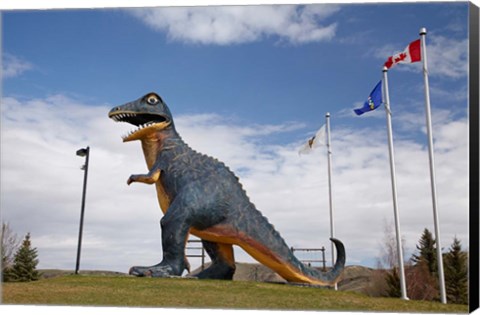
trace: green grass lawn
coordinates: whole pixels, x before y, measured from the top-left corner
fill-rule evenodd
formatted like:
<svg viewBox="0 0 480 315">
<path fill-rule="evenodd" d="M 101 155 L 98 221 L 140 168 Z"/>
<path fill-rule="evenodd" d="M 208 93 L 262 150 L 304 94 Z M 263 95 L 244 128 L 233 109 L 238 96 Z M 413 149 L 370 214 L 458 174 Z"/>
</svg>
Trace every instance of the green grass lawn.
<svg viewBox="0 0 480 315">
<path fill-rule="evenodd" d="M 407 301 L 391 298 L 372 298 L 361 294 L 308 287 L 302 287 L 270 283 L 234 281 L 217 281 L 173 278 L 169 279 L 147 278 L 139 278 L 124 276 L 99 276 L 69 275 L 26 283 L 4 283 L 2 293 L 2 303 L 10 304 L 114 306 L 136 306 L 190 308 L 256 309 L 287 310 L 315 310 L 360 311 L 413 312 L 467 313 L 469 308 L 465 305 L 442 304 L 438 302 Z"/>
</svg>

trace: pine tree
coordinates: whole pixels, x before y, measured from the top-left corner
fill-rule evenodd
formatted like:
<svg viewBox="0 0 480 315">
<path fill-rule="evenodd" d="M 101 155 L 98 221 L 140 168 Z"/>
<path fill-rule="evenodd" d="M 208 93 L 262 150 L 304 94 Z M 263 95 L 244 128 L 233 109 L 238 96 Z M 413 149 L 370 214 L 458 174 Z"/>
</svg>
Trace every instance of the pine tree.
<svg viewBox="0 0 480 315">
<path fill-rule="evenodd" d="M 426 227 L 419 241 L 419 244 L 415 246 L 419 252 L 418 256 L 414 254 L 412 257 L 412 261 L 417 264 L 421 261 L 425 262 L 427 266 L 429 271 L 432 275 L 436 273 L 437 269 L 436 254 L 435 241 L 431 233 Z"/>
<path fill-rule="evenodd" d="M 387 296 L 390 297 L 401 297 L 401 291 L 400 286 L 401 288 L 400 280 L 398 272 L 397 267 L 394 267 L 390 273 L 389 271 L 386 275 L 386 280 L 388 288 L 387 291 Z"/>
<path fill-rule="evenodd" d="M 410 298 L 424 300 L 434 300 L 438 298 L 437 271 L 437 265 L 435 241 L 430 231 L 426 228 L 425 228 L 416 247 L 418 254 L 412 254 L 411 261 L 414 265 L 409 270 L 407 274 L 408 281 L 407 290 Z"/>
<path fill-rule="evenodd" d="M 459 304 L 468 304 L 468 279 L 467 256 L 466 252 L 462 252 L 461 244 L 459 240 L 455 237 L 449 251 L 445 256 L 445 280 L 447 297 L 448 301 Z"/>
<path fill-rule="evenodd" d="M 39 262 L 37 258 L 38 256 L 36 248 L 32 248 L 30 238 L 30 233 L 27 233 L 23 241 L 21 246 L 16 253 L 14 258 L 14 262 L 13 266 L 11 270 L 11 277 L 13 281 L 25 282 L 28 281 L 34 281 L 39 279 L 39 274 L 36 267 Z"/>
</svg>

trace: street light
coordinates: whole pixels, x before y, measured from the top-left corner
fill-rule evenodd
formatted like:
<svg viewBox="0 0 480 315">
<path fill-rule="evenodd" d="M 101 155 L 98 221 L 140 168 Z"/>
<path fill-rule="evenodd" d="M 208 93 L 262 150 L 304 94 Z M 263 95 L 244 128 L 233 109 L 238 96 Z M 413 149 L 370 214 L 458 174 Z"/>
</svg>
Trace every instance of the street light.
<svg viewBox="0 0 480 315">
<path fill-rule="evenodd" d="M 83 228 L 84 214 L 85 206 L 86 188 L 88 171 L 89 157 L 89 148 L 88 146 L 85 148 L 83 148 L 76 151 L 76 155 L 81 157 L 85 157 L 86 161 L 84 165 L 82 165 L 81 169 L 84 170 L 84 177 L 83 190 L 82 199 L 81 212 L 79 232 L 76 263 L 75 274 L 78 274 L 80 262 L 81 245 L 82 241 Z"/>
</svg>

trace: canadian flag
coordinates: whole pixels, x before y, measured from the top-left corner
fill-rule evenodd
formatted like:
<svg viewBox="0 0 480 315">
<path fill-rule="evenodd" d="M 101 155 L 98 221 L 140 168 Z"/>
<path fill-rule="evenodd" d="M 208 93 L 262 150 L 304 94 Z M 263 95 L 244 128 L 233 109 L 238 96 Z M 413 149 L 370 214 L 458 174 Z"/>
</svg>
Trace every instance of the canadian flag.
<svg viewBox="0 0 480 315">
<path fill-rule="evenodd" d="M 409 44 L 404 51 L 389 57 L 385 63 L 384 66 L 388 69 L 399 63 L 411 63 L 421 61 L 421 50 L 420 39 L 417 39 Z"/>
</svg>

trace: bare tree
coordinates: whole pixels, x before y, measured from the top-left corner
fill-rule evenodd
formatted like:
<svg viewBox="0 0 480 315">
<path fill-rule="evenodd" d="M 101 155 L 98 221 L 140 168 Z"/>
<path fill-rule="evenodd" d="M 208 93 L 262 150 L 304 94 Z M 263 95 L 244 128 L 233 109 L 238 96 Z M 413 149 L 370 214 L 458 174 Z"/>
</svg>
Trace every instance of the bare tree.
<svg viewBox="0 0 480 315">
<path fill-rule="evenodd" d="M 8 268 L 12 267 L 14 259 L 14 255 L 20 245 L 20 241 L 18 237 L 10 228 L 9 223 L 2 222 L 2 227 L 0 236 L 1 242 L 0 247 L 1 245 L 1 251 L 2 259 L 1 263 L 2 273 Z"/>
<path fill-rule="evenodd" d="M 436 285 L 436 278 L 432 276 L 429 271 L 428 266 L 426 262 L 422 260 L 415 265 L 411 265 L 406 271 L 406 276 L 408 297 L 413 300 L 425 300 L 429 301 L 437 299 L 439 292 Z"/>
<path fill-rule="evenodd" d="M 395 233 L 393 223 L 384 219 L 384 234 L 380 244 L 380 254 L 377 258 L 377 270 L 375 270 L 374 275 L 366 289 L 366 293 L 371 296 L 391 296 L 392 287 L 398 286 L 398 291 L 400 291 L 399 285 L 395 283 L 400 281 L 398 277 L 398 257 Z M 402 250 L 404 250 L 405 239 L 402 236 Z"/>
<path fill-rule="evenodd" d="M 384 218 L 384 235 L 383 240 L 380 246 L 380 256 L 378 262 L 379 267 L 382 267 L 386 269 L 392 269 L 398 265 L 398 258 L 397 245 L 395 233 L 393 227 L 393 222 L 388 222 Z M 402 245 L 402 250 L 404 253 L 404 246 L 406 242 L 404 237 L 402 235 L 401 239 Z"/>
</svg>

